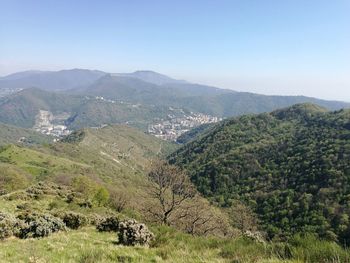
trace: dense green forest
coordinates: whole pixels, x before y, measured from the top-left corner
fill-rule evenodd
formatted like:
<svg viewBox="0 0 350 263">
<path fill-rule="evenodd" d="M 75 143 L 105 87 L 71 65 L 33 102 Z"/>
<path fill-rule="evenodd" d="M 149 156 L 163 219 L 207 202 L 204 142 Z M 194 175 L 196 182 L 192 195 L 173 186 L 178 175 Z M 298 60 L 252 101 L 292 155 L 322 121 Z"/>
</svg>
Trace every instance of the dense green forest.
<svg viewBox="0 0 350 263">
<path fill-rule="evenodd" d="M 248 115 L 224 121 L 181 148 L 169 157 L 170 162 L 178 165 L 186 169 L 200 192 L 222 206 L 230 206 L 235 199 L 239 199 L 251 207 L 259 217 L 262 227 L 267 233 L 270 238 L 284 239 L 298 232 L 307 233 L 314 233 L 323 238 L 348 244 L 350 240 L 350 186 L 350 110 L 344 110 L 329 112 L 322 108 L 311 104 L 301 104 L 284 109 L 257 115 Z"/>
</svg>

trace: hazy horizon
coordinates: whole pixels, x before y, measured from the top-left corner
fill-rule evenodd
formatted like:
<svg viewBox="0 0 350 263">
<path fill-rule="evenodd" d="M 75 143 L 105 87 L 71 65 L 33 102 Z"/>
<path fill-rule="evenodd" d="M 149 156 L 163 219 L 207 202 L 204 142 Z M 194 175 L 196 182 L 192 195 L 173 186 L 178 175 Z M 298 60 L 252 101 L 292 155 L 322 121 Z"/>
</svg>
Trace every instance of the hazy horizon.
<svg viewBox="0 0 350 263">
<path fill-rule="evenodd" d="M 345 0 L 329 1 L 258 1 L 249 2 L 243 1 L 178 1 L 174 2 L 156 1 L 136 1 L 131 3 L 111 1 L 88 2 L 82 1 L 4 1 L 2 3 L 3 14 L 0 18 L 0 32 L 3 38 L 0 44 L 0 76 L 26 70 L 57 70 L 75 68 L 95 69 L 110 72 L 132 72 L 138 70 L 152 70 L 177 79 L 224 88 L 270 95 L 301 95 L 333 100 L 350 101 L 350 15 L 350 2 Z"/>
</svg>

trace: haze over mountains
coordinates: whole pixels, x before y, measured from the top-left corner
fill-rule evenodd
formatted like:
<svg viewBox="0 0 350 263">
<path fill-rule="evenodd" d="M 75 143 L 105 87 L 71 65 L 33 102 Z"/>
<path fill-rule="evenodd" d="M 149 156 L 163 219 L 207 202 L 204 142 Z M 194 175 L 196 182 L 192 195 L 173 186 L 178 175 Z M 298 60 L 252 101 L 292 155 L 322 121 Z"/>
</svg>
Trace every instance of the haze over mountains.
<svg viewBox="0 0 350 263">
<path fill-rule="evenodd" d="M 0 78 L 0 93 L 5 95 L 0 101 L 0 121 L 6 123 L 28 128 L 34 125 L 35 117 L 40 109 L 59 114 L 63 112 L 70 114 L 68 124 L 76 128 L 93 125 L 99 125 L 105 123 L 114 123 L 127 122 L 129 115 L 125 112 L 135 112 L 130 114 L 144 119 L 144 128 L 154 118 L 165 118 L 170 112 L 169 107 L 178 108 L 189 111 L 202 113 L 220 117 L 227 117 L 250 113 L 257 113 L 266 112 L 298 103 L 309 102 L 314 103 L 332 110 L 350 107 L 350 103 L 335 101 L 329 101 L 301 96 L 268 96 L 244 92 L 240 92 L 203 85 L 190 83 L 183 80 L 176 80 L 167 76 L 151 71 L 137 71 L 133 73 L 120 73 L 112 74 L 95 70 L 73 69 L 54 72 L 50 71 L 28 71 L 16 73 Z M 97 101 L 90 98 L 103 97 L 104 101 Z M 130 103 L 129 107 L 122 103 Z M 137 107 L 143 107 L 142 109 L 137 111 Z M 89 117 L 93 121 L 86 121 Z M 85 121 L 77 121 L 82 118 Z M 90 114 L 87 119 L 86 113 Z"/>
</svg>

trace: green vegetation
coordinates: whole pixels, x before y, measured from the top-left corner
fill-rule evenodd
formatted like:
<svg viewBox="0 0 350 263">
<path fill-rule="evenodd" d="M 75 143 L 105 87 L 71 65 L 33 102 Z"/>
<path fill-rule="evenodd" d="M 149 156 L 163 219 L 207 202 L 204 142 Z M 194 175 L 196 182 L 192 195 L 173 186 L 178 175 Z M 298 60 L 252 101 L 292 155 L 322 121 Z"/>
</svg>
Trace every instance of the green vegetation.
<svg viewBox="0 0 350 263">
<path fill-rule="evenodd" d="M 0 122 L 25 128 L 32 128 L 35 123 L 35 119 L 40 110 L 50 111 L 55 115 L 65 113 L 71 114 L 66 123 L 69 129 L 78 129 L 88 127 L 98 127 L 105 124 L 118 124 L 127 123 L 132 126 L 146 130 L 148 126 L 155 118 L 166 118 L 168 114 L 175 114 L 170 110 L 168 106 L 159 106 L 144 104 L 138 104 L 115 102 L 114 103 L 95 99 L 95 97 L 87 98 L 85 95 L 83 96 L 49 92 L 34 88 L 30 88 L 0 99 Z"/>
<path fill-rule="evenodd" d="M 39 144 L 48 143 L 53 139 L 50 137 L 28 129 L 25 129 L 9 125 L 1 124 L 0 122 L 0 145 L 4 145 L 12 143 L 25 145 L 29 146 L 30 145 L 35 145 Z"/>
<path fill-rule="evenodd" d="M 29 148 L 17 144 L 0 147 L 0 236 L 1 242 L 0 257 L 3 262 L 279 262 L 350 262 L 350 250 L 338 243 L 346 240 L 348 211 L 346 178 L 348 174 L 349 140 L 349 110 L 331 113 L 312 105 L 301 105 L 272 113 L 229 120 L 200 132 L 198 137 L 171 156 L 171 160 L 185 167 L 201 192 L 210 197 L 211 201 L 226 208 L 214 207 L 195 190 L 183 171 L 164 162 L 154 162 L 150 168 L 150 160 L 166 156 L 177 149 L 176 145 L 162 141 L 133 128 L 120 125 L 77 131 L 60 142 L 49 145 L 33 145 Z M 265 241 L 259 223 L 274 240 Z M 333 177 L 327 177 L 330 164 Z M 281 177 L 281 170 L 289 173 Z M 306 155 L 309 163 L 302 162 Z M 311 221 L 323 217 L 323 221 Z M 286 215 L 283 209 L 292 212 Z M 304 234 L 294 234 L 303 230 Z M 284 217 L 288 218 L 289 227 Z"/>
<path fill-rule="evenodd" d="M 283 240 L 297 233 L 312 233 L 322 238 L 337 241 L 343 244 L 348 244 L 350 240 L 350 211 L 349 202 L 350 190 L 349 186 L 350 174 L 350 110 L 343 110 L 327 113 L 325 109 L 309 104 L 302 104 L 285 109 L 276 111 L 269 114 L 249 115 L 224 121 L 185 146 L 170 156 L 170 161 L 186 169 L 199 191 L 216 203 L 225 207 L 229 206 L 236 200 L 240 200 L 253 209 L 261 221 L 262 228 L 267 232 L 269 237 Z"/>
<path fill-rule="evenodd" d="M 304 102 L 314 103 L 328 108 L 334 110 L 346 107 L 350 107 L 350 103 L 322 100 L 300 96 L 268 96 L 244 92 L 237 92 L 230 90 L 226 90 L 198 84 L 184 83 L 164 83 L 161 85 L 156 85 L 136 78 L 105 75 L 89 87 L 83 88 L 77 92 L 82 95 L 102 96 L 106 98 L 127 101 L 125 102 L 138 103 L 144 105 L 153 105 L 186 109 L 190 111 L 203 113 L 221 117 L 227 117 L 236 116 L 249 113 L 257 113 L 268 112 L 282 107 L 286 107 L 298 103 L 306 103 Z"/>
</svg>

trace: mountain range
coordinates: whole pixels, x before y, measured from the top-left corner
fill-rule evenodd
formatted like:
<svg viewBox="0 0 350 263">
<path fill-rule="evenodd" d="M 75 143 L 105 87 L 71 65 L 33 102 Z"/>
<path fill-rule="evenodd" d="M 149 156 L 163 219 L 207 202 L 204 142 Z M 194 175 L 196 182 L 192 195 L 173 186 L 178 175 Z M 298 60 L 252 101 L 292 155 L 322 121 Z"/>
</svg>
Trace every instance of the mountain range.
<svg viewBox="0 0 350 263">
<path fill-rule="evenodd" d="M 16 73 L 0 78 L 0 91 L 13 91 L 13 93 L 0 98 L 0 122 L 27 128 L 31 128 L 35 123 L 35 119 L 41 109 L 57 114 L 64 113 L 70 115 L 66 122 L 67 126 L 74 129 L 89 126 L 97 126 L 108 123 L 124 123 L 129 122 L 146 130 L 148 125 L 156 119 L 166 119 L 169 114 L 175 113 L 171 109 L 179 109 L 189 112 L 196 112 L 224 118 L 250 113 L 256 113 L 267 112 L 298 103 L 310 102 L 333 110 L 350 107 L 350 103 L 335 101 L 330 101 L 301 96 L 269 96 L 244 92 L 240 92 L 203 85 L 190 83 L 182 80 L 177 80 L 152 71 L 139 71 L 124 74 L 120 73 L 112 74 L 95 70 L 72 69 L 54 72 L 46 71 L 29 71 Z"/>
</svg>

